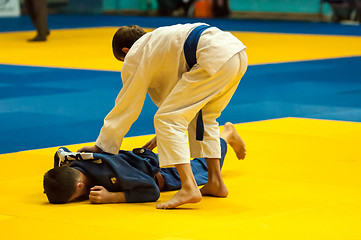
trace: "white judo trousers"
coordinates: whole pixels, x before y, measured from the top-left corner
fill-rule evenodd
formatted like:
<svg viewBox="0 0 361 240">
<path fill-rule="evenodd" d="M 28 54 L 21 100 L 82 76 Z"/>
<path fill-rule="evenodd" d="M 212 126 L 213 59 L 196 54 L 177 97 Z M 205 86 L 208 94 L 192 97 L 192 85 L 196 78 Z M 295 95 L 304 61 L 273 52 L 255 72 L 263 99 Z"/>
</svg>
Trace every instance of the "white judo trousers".
<svg viewBox="0 0 361 240">
<path fill-rule="evenodd" d="M 169 95 L 159 108 L 154 118 L 154 122 L 157 139 L 159 157 L 161 168 L 178 164 L 190 163 L 189 156 L 193 158 L 221 158 L 219 125 L 216 120 L 221 114 L 231 99 L 242 77 L 245 73 L 248 65 L 248 60 L 244 49 L 231 58 L 214 74 L 210 74 L 197 64 L 188 72 L 184 73 Z M 203 141 L 196 141 L 196 125 L 198 113 L 202 109 L 204 128 L 204 137 Z M 188 129 L 188 139 L 186 133 Z"/>
<path fill-rule="evenodd" d="M 104 120 L 104 124 L 97 139 L 95 144 L 105 152 L 116 154 L 121 146 L 123 138 L 139 115 L 142 109 L 147 93 L 159 108 L 154 118 L 154 124 L 156 133 L 160 163 L 162 167 L 180 164 L 189 163 L 190 156 L 195 157 L 220 158 L 219 133 L 217 119 L 230 100 L 247 68 L 248 63 L 244 44 L 231 34 L 214 27 L 206 29 L 202 34 L 198 42 L 196 54 L 197 62 L 192 69 L 188 70 L 183 49 L 184 43 L 191 31 L 201 23 L 162 27 L 146 34 L 136 41 L 130 49 L 125 58 L 121 74 L 123 86 L 115 101 L 115 106 L 108 114 Z M 195 133 L 197 112 L 202 109 L 205 132 L 203 142 L 196 141 Z M 189 133 L 189 142 L 187 136 L 187 129 Z"/>
</svg>

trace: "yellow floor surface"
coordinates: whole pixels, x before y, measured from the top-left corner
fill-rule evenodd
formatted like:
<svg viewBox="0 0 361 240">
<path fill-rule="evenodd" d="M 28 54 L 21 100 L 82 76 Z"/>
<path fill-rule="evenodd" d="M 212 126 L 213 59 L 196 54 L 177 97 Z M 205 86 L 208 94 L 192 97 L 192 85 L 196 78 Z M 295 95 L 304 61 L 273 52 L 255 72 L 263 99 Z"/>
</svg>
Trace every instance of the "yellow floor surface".
<svg viewBox="0 0 361 240">
<path fill-rule="evenodd" d="M 174 210 L 157 210 L 154 203 L 94 205 L 87 202 L 58 205 L 48 204 L 42 188 L 42 176 L 53 164 L 53 154 L 57 148 L 51 148 L 0 155 L 0 183 L 2 187 L 0 195 L 0 239 L 168 239 L 361 239 L 361 160 L 359 147 L 361 140 L 361 123 L 289 118 L 237 124 L 237 129 L 246 142 L 248 153 L 245 161 L 238 161 L 230 149 L 222 173 L 230 194 L 224 199 L 204 197 L 201 203 L 190 205 Z M 48 41 L 41 43 L 27 43 L 26 39 L 33 37 L 35 32 L 0 33 L 0 63 L 8 64 L 120 71 L 122 65 L 112 57 L 111 40 L 116 27 L 52 30 Z M 250 64 L 259 64 L 355 56 L 361 56 L 361 37 L 240 32 L 232 33 L 245 43 Z M 141 146 L 153 136 L 126 138 L 123 144 L 124 150 Z M 158 203 L 168 200 L 175 192 L 162 193 Z M 79 146 L 68 146 L 74 152 Z"/>
<path fill-rule="evenodd" d="M 47 203 L 46 197 L 42 192 L 42 177 L 45 171 L 52 167 L 53 155 L 56 148 L 43 149 L 0 155 L 0 182 L 1 186 L 0 209 L 1 239 L 165 239 L 331 239 L 361 239 L 361 160 L 359 146 L 361 139 L 361 123 L 291 118 L 236 124 L 237 130 L 246 142 L 248 153 L 245 161 L 238 161 L 230 148 L 228 152 L 222 173 L 230 193 L 227 198 L 204 197 L 201 203 L 189 205 L 173 210 L 157 210 L 154 203 L 93 205 L 87 201 L 62 205 L 52 205 Z M 127 149 L 140 146 L 153 136 L 126 138 L 122 148 Z M 158 202 L 164 202 L 172 196 L 174 192 L 162 193 Z M 74 151 L 81 145 L 71 145 L 70 149 Z"/>
<path fill-rule="evenodd" d="M 1 43 L 0 48 L 0 63 L 5 64 L 58 67 L 120 71 L 123 64 L 117 60 L 112 56 L 111 40 L 117 28 L 111 27 L 102 27 L 100 28 L 68 29 L 52 30 L 48 42 L 35 42 L 30 43 L 25 40 L 33 37 L 34 32 L 22 32 L 0 33 L 0 39 Z M 299 34 L 255 33 L 251 32 L 233 32 L 247 47 L 247 53 L 249 57 L 249 64 L 259 64 L 331 58 L 357 56 L 361 55 L 361 37 L 357 36 L 304 35 Z"/>
</svg>

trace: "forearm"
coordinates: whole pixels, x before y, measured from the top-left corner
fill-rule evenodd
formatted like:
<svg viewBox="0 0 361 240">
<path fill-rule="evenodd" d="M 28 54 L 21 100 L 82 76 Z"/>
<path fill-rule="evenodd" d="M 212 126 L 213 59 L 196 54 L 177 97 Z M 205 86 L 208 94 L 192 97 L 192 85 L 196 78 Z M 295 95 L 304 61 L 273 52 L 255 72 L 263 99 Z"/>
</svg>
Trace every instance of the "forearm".
<svg viewBox="0 0 361 240">
<path fill-rule="evenodd" d="M 126 202 L 126 200 L 124 192 L 110 192 L 102 186 L 94 186 L 91 190 L 89 195 L 89 199 L 91 203 L 101 204 L 110 203 L 121 203 Z"/>
<path fill-rule="evenodd" d="M 147 92 L 146 89 L 142 89 L 126 88 L 126 85 L 122 90 L 117 99 L 116 104 L 112 110 L 107 115 L 104 120 L 104 124 L 96 141 L 95 145 L 104 151 L 108 153 L 117 154 L 121 146 L 124 137 L 134 122 L 138 117 L 141 111 L 145 98 Z"/>
<path fill-rule="evenodd" d="M 157 148 L 157 140 L 156 136 L 148 142 L 142 147 L 144 148 L 148 148 L 146 149 L 153 150 L 156 146 Z"/>
<path fill-rule="evenodd" d="M 125 203 L 126 201 L 124 192 L 110 192 L 109 198 L 105 200 L 107 200 L 108 201 L 104 203 Z"/>
<path fill-rule="evenodd" d="M 125 196 L 127 204 L 128 203 L 132 203 L 149 202 L 153 202 L 157 201 L 160 196 L 160 191 L 156 184 L 154 180 L 152 178 L 152 183 L 148 183 L 152 185 L 153 186 L 143 187 L 139 187 L 125 192 Z"/>
</svg>

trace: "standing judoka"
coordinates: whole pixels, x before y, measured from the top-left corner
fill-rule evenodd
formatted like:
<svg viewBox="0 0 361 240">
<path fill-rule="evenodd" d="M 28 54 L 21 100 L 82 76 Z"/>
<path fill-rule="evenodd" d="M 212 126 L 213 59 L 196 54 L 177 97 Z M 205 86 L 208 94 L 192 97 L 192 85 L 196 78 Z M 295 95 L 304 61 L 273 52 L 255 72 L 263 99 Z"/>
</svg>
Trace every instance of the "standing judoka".
<svg viewBox="0 0 361 240">
<path fill-rule="evenodd" d="M 117 153 L 124 137 L 133 123 L 140 114 L 147 92 L 159 109 L 154 118 L 154 123 L 157 139 L 153 139 L 146 145 L 153 145 L 157 142 L 160 163 L 161 167 L 170 166 L 175 166 L 180 176 L 182 187 L 167 203 L 157 204 L 157 208 L 174 208 L 186 203 L 195 203 L 200 201 L 203 195 L 209 195 L 219 197 L 227 197 L 228 191 L 221 176 L 219 160 L 221 154 L 218 124 L 216 120 L 229 102 L 247 68 L 248 62 L 245 51 L 246 47 L 232 34 L 201 23 L 162 27 L 148 33 L 136 25 L 122 27 L 116 32 L 113 38 L 113 53 L 117 59 L 124 62 L 122 73 L 123 86 L 115 102 L 115 106 L 106 117 L 102 128 L 94 146 L 83 147 L 78 151 Z M 209 182 L 199 191 L 191 169 L 189 154 L 193 158 L 205 158 L 208 166 Z M 238 158 L 245 158 L 242 154 Z M 189 138 L 186 133 L 188 129 Z"/>
</svg>

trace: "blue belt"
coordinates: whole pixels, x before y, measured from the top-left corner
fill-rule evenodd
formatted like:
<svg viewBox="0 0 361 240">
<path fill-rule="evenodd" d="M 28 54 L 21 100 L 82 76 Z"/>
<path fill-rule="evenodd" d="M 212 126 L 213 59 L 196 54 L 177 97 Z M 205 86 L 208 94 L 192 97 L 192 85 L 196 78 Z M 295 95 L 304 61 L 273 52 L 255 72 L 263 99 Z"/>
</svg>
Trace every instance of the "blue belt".
<svg viewBox="0 0 361 240">
<path fill-rule="evenodd" d="M 186 61 L 189 68 L 190 69 L 197 63 L 196 54 L 198 42 L 201 35 L 203 31 L 211 27 L 207 25 L 201 25 L 193 29 L 187 38 L 184 44 L 184 52 Z M 196 140 L 201 141 L 203 141 L 204 133 L 204 125 L 202 117 L 202 110 L 200 110 L 198 114 L 197 120 L 196 133 Z"/>
</svg>

